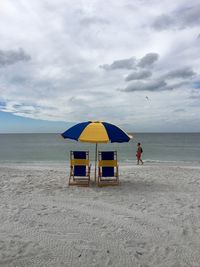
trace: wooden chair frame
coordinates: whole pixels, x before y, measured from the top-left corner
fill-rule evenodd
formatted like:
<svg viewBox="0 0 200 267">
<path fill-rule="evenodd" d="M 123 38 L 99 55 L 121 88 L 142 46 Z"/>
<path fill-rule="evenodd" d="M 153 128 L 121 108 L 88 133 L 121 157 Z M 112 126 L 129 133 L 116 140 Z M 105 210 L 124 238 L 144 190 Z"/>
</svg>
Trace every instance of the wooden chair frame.
<svg viewBox="0 0 200 267">
<path fill-rule="evenodd" d="M 76 151 L 70 151 L 70 173 L 68 185 L 71 186 L 71 185 L 84 186 L 89 186 L 90 184 L 90 177 L 91 165 L 89 159 L 89 151 L 79 151 L 81 152 L 85 152 L 86 154 L 86 159 L 75 159 L 74 156 L 74 152 Z M 74 170 L 75 166 L 85 166 L 86 168 L 86 176 L 75 176 L 74 174 Z"/>
<path fill-rule="evenodd" d="M 119 185 L 119 169 L 117 157 L 117 151 L 109 151 L 114 153 L 114 160 L 102 160 L 102 152 L 107 152 L 105 151 L 99 151 L 98 154 L 98 174 L 97 185 L 100 186 L 118 185 Z M 102 174 L 102 167 L 113 167 L 114 169 L 114 176 L 110 177 L 103 177 Z"/>
</svg>

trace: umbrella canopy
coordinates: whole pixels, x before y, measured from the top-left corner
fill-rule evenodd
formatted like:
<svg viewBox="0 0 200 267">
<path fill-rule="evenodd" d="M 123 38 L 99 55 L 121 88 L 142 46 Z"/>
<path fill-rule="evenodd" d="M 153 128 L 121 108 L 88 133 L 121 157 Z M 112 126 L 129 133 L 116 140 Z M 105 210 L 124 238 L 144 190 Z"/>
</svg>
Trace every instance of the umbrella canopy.
<svg viewBox="0 0 200 267">
<path fill-rule="evenodd" d="M 63 138 L 73 139 L 82 142 L 98 143 L 119 142 L 119 143 L 124 142 L 129 142 L 129 141 L 131 137 L 118 127 L 112 124 L 106 122 L 94 121 L 87 121 L 89 122 L 85 122 L 79 123 L 74 126 L 70 128 L 62 134 Z"/>
</svg>

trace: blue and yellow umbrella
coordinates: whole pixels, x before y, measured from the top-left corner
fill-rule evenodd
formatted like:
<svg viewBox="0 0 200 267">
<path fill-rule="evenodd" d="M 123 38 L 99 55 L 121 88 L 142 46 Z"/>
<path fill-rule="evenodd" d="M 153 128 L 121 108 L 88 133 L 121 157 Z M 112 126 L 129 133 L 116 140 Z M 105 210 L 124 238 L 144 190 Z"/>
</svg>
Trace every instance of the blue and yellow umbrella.
<svg viewBox="0 0 200 267">
<path fill-rule="evenodd" d="M 94 121 L 87 121 L 89 122 L 85 122 L 79 123 L 74 126 L 70 128 L 62 134 L 63 138 L 73 139 L 82 142 L 98 143 L 119 142 L 129 142 L 130 138 L 130 136 L 123 131 L 123 130 L 116 126 L 112 124 L 106 122 Z"/>
<path fill-rule="evenodd" d="M 79 123 L 70 128 L 62 134 L 63 139 L 64 138 L 71 139 L 82 142 L 96 143 L 95 165 L 95 181 L 96 179 L 96 172 L 97 152 L 97 144 L 99 143 L 118 142 L 120 143 L 125 142 L 129 142 L 131 138 L 128 134 L 118 127 L 112 124 L 106 122 L 94 121 L 87 121 L 89 122 L 85 122 Z"/>
</svg>

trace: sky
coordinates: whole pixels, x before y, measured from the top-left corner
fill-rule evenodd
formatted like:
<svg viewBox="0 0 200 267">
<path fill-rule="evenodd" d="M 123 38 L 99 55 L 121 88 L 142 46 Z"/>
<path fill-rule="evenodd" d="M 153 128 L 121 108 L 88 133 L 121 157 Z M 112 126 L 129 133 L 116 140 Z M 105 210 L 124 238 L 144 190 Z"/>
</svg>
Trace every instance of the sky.
<svg viewBox="0 0 200 267">
<path fill-rule="evenodd" d="M 186 0 L 117 0 L 73 0 L 28 0 L 0 0 L 0 133 L 13 132 L 61 132 L 77 122 L 92 120 L 107 121 L 118 125 L 124 129 L 133 132 L 200 132 L 200 0 Z"/>
</svg>

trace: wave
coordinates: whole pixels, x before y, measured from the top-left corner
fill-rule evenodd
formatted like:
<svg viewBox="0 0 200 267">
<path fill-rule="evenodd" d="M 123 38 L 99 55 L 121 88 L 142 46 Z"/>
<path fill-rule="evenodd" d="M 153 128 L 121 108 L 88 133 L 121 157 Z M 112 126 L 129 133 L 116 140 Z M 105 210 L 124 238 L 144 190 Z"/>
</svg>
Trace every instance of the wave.
<svg viewBox="0 0 200 267">
<path fill-rule="evenodd" d="M 200 161 L 198 160 L 162 160 L 148 159 L 144 159 L 143 162 L 146 163 L 193 163 L 200 164 Z M 136 160 L 134 160 L 126 159 L 125 162 L 129 163 L 136 162 Z"/>
</svg>

